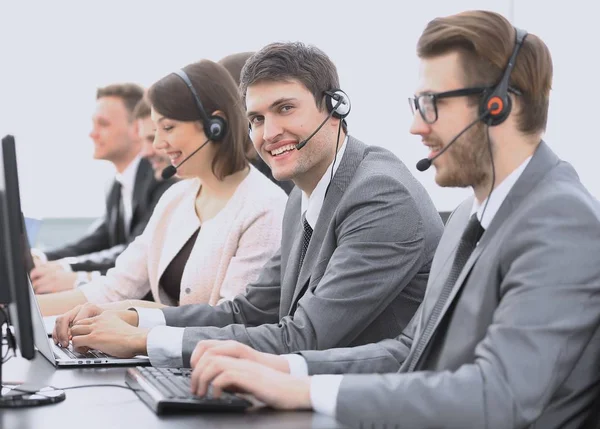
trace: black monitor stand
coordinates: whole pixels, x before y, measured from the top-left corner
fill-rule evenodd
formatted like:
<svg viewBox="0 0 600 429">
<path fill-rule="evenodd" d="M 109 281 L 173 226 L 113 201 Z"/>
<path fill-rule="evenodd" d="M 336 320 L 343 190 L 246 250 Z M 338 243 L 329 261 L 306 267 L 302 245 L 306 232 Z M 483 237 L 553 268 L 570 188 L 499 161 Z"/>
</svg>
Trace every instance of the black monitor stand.
<svg viewBox="0 0 600 429">
<path fill-rule="evenodd" d="M 0 383 L 0 408 L 15 408 L 30 407 L 57 403 L 65 400 L 65 394 L 63 390 L 53 388 L 49 386 L 43 387 L 31 383 L 19 384 L 12 384 L 5 386 L 2 382 L 2 361 L 3 354 L 0 353 Z M 12 335 L 10 331 L 6 310 L 0 308 L 0 332 L 5 329 L 6 335 L 8 342 L 7 348 L 14 340 L 9 339 Z"/>
</svg>

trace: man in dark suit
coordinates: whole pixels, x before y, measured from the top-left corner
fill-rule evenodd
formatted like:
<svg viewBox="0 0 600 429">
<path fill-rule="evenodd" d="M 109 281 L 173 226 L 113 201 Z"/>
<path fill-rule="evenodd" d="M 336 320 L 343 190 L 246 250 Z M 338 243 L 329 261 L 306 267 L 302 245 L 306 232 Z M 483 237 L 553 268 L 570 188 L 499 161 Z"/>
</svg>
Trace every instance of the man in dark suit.
<svg viewBox="0 0 600 429">
<path fill-rule="evenodd" d="M 475 194 L 457 208 L 450 217 L 433 260 L 426 295 L 414 318 L 399 337 L 358 347 L 303 352 L 299 355 L 277 356 L 260 353 L 239 343 L 208 343 L 193 356 L 193 392 L 202 395 L 211 381 L 214 388 L 236 388 L 255 394 L 261 401 L 279 408 L 309 408 L 334 416 L 347 426 L 365 428 L 578 428 L 595 417 L 594 401 L 600 391 L 600 203 L 583 187 L 573 167 L 558 158 L 541 138 L 546 126 L 553 65 L 547 46 L 537 37 L 515 28 L 505 18 L 493 12 L 473 11 L 431 21 L 418 41 L 418 54 L 421 60 L 421 82 L 416 96 L 409 101 L 415 114 L 410 133 L 420 136 L 432 153 L 418 167 L 435 166 L 437 183 L 445 187 L 471 187 Z"/>
<path fill-rule="evenodd" d="M 105 274 L 107 270 L 114 266 L 115 260 L 131 241 L 142 232 L 159 198 L 172 182 L 156 180 L 150 163 L 140 156 L 141 143 L 138 124 L 131 113 L 142 98 L 145 91 L 140 86 L 128 83 L 111 85 L 97 90 L 96 110 L 93 116 L 93 128 L 90 135 L 94 143 L 94 158 L 109 161 L 115 166 L 117 174 L 106 199 L 106 209 L 104 217 L 93 225 L 89 233 L 75 242 L 45 253 L 34 250 L 36 266 L 31 273 L 32 282 L 36 293 L 47 293 L 70 289 L 87 282 L 97 275 Z"/>
</svg>

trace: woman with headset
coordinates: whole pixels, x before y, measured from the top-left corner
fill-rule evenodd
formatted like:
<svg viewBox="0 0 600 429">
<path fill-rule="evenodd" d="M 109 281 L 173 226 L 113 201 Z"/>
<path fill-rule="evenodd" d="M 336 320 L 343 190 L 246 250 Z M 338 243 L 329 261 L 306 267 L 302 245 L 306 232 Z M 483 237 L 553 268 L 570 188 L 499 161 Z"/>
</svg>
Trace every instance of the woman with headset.
<svg viewBox="0 0 600 429">
<path fill-rule="evenodd" d="M 163 171 L 163 178 L 176 174 L 183 180 L 171 187 L 161 198 L 143 234 L 127 247 L 107 274 L 75 290 L 37 296 L 44 315 L 60 314 L 87 302 L 113 309 L 206 303 L 213 305 L 243 292 L 248 284 L 256 279 L 261 268 L 273 255 L 280 245 L 282 220 L 286 199 L 284 192 L 248 163 L 245 154 L 245 144 L 248 127 L 237 87 L 227 70 L 223 66 L 204 59 L 159 80 L 149 90 L 148 96 L 152 109 L 151 116 L 156 128 L 154 146 L 170 158 L 172 164 Z M 155 302 L 139 300 L 152 291 Z"/>
</svg>

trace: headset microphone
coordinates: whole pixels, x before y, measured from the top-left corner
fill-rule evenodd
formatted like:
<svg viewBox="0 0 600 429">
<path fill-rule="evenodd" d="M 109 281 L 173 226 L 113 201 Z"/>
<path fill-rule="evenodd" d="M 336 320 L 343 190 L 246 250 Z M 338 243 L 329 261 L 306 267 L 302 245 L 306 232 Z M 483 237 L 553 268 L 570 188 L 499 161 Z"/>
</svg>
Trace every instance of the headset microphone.
<svg viewBox="0 0 600 429">
<path fill-rule="evenodd" d="M 174 176 L 176 173 L 178 168 L 180 168 L 182 164 L 183 164 L 191 157 L 195 154 L 207 144 L 207 143 L 212 140 L 208 139 L 202 144 L 202 145 L 195 150 L 181 162 L 176 166 L 171 165 L 163 169 L 162 174 L 161 172 L 162 179 L 167 180 Z"/>
<path fill-rule="evenodd" d="M 327 107 L 330 111 L 328 115 L 315 131 L 308 137 L 297 144 L 295 149 L 299 150 L 303 148 L 314 135 L 316 135 L 318 132 L 331 117 L 334 116 L 343 120 L 350 112 L 350 102 L 348 97 L 342 90 L 336 89 L 338 90 L 325 91 Z M 335 106 L 331 100 L 336 100 Z"/>
<path fill-rule="evenodd" d="M 477 123 L 483 119 L 488 115 L 488 111 L 482 113 L 471 123 L 466 127 L 457 135 L 441 150 L 437 154 L 431 158 L 424 158 L 418 161 L 416 167 L 418 171 L 423 172 L 430 168 L 434 160 L 436 159 L 449 149 L 452 144 L 462 135 L 473 126 Z"/>
<path fill-rule="evenodd" d="M 326 118 L 312 134 L 307 138 L 303 140 L 296 145 L 296 149 L 299 150 L 303 148 L 308 142 L 323 126 L 332 116 L 335 111 L 336 110 L 332 110 Z M 338 101 L 339 104 L 342 101 Z"/>
</svg>

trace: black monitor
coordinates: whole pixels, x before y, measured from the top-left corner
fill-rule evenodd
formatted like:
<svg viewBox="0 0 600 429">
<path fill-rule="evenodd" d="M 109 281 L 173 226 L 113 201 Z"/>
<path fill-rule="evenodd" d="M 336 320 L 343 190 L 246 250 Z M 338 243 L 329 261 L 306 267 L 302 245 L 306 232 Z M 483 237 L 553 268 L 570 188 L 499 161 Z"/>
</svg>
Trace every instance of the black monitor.
<svg viewBox="0 0 600 429">
<path fill-rule="evenodd" d="M 32 360 L 35 354 L 33 336 L 33 329 L 31 321 L 31 307 L 28 283 L 28 273 L 24 271 L 23 259 L 25 251 L 22 240 L 24 235 L 22 219 L 16 159 L 15 142 L 13 136 L 7 136 L 2 139 L 2 165 L 4 173 L 0 179 L 0 202 L 2 206 L 2 223 L 1 227 L 5 259 L 8 288 L 10 297 L 12 301 L 9 307 L 11 311 L 11 320 L 15 330 L 19 349 L 22 357 Z"/>
<path fill-rule="evenodd" d="M 2 254 L 0 258 L 4 258 L 4 272 L 0 272 L 3 288 L 10 292 L 4 296 L 7 298 L 11 322 L 21 356 L 27 359 L 33 359 L 35 354 L 31 308 L 30 294 L 29 277 L 26 261 L 28 259 L 26 242 L 26 235 L 21 208 L 15 144 L 14 136 L 7 135 L 2 140 L 0 171 L 0 248 Z M 32 385 L 19 385 L 14 387 L 5 394 L 0 389 L 0 407 L 17 407 L 37 405 L 56 402 L 64 399 L 64 393 L 60 396 L 50 388 L 41 389 Z M 2 379 L 2 362 L 0 362 L 0 386 Z M 0 311 L 0 318 L 4 319 L 5 311 Z M 7 327 L 7 337 L 11 338 L 11 333 Z M 3 324 L 8 321 L 0 320 Z"/>
<path fill-rule="evenodd" d="M 9 304 L 13 301 L 11 293 L 10 293 L 8 277 L 8 268 L 6 259 L 4 256 L 5 249 L 4 246 L 4 240 L 0 237 L 0 251 L 3 253 L 0 256 L 0 306 Z M 2 225 L 4 217 L 4 209 L 3 204 L 0 203 L 0 225 Z M 0 192 L 3 192 L 3 179 L 2 177 L 0 187 Z M 4 228 L 0 226 L 0 232 L 4 232 Z"/>
</svg>

